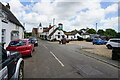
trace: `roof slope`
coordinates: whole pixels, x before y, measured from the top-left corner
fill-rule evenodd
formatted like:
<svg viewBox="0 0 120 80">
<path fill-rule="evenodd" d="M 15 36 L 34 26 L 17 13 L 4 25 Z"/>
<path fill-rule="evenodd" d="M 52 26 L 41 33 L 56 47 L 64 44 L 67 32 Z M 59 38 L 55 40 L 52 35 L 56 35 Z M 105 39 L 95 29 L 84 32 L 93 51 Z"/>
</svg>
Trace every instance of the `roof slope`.
<svg viewBox="0 0 120 80">
<path fill-rule="evenodd" d="M 58 29 L 57 27 L 49 36 L 52 36 Z"/>
<path fill-rule="evenodd" d="M 11 11 L 0 2 L 0 9 L 1 9 L 5 12 L 7 16 L 9 21 L 15 24 L 21 26 L 24 30 L 25 28 L 23 26 L 13 14 Z"/>
<path fill-rule="evenodd" d="M 35 34 L 38 34 L 38 28 L 33 28 L 33 29 L 35 32 Z"/>
</svg>

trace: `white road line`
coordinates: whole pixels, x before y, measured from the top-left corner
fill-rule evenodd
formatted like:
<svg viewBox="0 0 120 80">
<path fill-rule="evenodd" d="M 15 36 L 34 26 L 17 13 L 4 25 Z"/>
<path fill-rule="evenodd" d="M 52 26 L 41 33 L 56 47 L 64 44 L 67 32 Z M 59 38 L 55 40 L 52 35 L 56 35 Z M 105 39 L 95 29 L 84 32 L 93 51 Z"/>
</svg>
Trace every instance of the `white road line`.
<svg viewBox="0 0 120 80">
<path fill-rule="evenodd" d="M 47 49 L 48 49 L 44 44 L 43 46 Z"/>
<path fill-rule="evenodd" d="M 64 64 L 55 56 L 53 52 L 50 51 L 50 52 L 56 60 L 60 63 L 63 68 L 64 66 Z"/>
</svg>

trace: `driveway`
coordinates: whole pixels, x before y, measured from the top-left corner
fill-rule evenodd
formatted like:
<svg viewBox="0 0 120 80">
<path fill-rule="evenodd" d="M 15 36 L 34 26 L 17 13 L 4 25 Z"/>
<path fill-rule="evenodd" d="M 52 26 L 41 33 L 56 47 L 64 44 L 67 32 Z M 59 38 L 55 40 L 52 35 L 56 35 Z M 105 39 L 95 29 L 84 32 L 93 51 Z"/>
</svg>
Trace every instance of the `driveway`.
<svg viewBox="0 0 120 80">
<path fill-rule="evenodd" d="M 91 53 L 96 54 L 110 58 L 111 58 L 112 54 L 112 50 L 108 49 L 107 49 L 106 45 L 93 45 L 92 42 L 80 41 L 71 41 L 70 44 L 75 44 L 80 46 L 81 50 L 86 51 Z"/>
</svg>

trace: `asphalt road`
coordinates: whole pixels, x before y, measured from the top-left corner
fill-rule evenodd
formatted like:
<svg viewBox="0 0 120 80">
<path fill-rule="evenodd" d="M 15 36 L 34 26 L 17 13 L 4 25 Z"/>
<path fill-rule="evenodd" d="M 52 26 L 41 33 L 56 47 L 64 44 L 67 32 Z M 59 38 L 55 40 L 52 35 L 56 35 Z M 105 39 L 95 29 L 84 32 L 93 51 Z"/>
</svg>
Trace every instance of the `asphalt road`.
<svg viewBox="0 0 120 80">
<path fill-rule="evenodd" d="M 39 42 L 39 46 L 35 48 L 35 52 L 33 52 L 33 56 L 32 57 L 28 57 L 24 58 L 25 64 L 24 73 L 24 77 L 27 78 L 118 78 L 119 73 L 118 69 L 109 65 L 96 60 L 83 55 L 78 52 L 74 51 L 72 47 L 70 48 L 70 45 L 63 45 L 51 43 L 47 41 L 44 41 L 40 40 Z M 67 48 L 68 46 L 69 48 Z"/>
</svg>

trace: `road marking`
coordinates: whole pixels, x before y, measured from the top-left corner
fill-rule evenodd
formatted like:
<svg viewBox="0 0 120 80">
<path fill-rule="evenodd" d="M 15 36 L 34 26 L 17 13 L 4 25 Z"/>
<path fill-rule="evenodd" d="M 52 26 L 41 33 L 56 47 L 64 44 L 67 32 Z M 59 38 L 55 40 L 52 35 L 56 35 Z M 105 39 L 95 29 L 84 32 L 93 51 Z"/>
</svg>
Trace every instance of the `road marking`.
<svg viewBox="0 0 120 80">
<path fill-rule="evenodd" d="M 50 51 L 50 52 L 56 60 L 60 63 L 63 68 L 64 66 L 64 64 L 56 57 L 54 53 Z"/>
<path fill-rule="evenodd" d="M 44 44 L 43 46 L 47 49 L 48 49 Z"/>
</svg>

